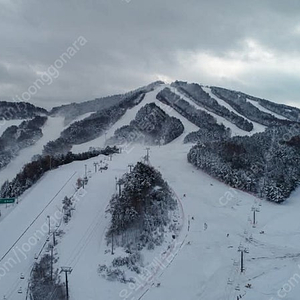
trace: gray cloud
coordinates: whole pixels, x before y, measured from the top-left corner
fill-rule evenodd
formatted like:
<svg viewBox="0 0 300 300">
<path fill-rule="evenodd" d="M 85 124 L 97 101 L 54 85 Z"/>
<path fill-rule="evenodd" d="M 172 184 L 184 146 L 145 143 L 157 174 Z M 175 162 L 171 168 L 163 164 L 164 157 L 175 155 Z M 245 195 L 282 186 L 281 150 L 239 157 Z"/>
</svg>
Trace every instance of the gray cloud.
<svg viewBox="0 0 300 300">
<path fill-rule="evenodd" d="M 51 85 L 43 87 L 30 101 L 49 108 L 60 103 L 81 101 L 97 97 L 126 91 L 159 79 L 178 79 L 231 88 L 276 101 L 300 106 L 299 92 L 300 68 L 297 64 L 300 58 L 300 23 L 299 19 L 300 1 L 262 0 L 258 1 L 216 0 L 212 1 L 196 0 L 185 1 L 173 0 L 132 0 L 128 3 L 124 0 L 54 0 L 50 1 L 32 0 L 0 0 L 0 99 L 9 100 L 27 90 L 42 71 L 46 71 L 79 36 L 83 36 L 88 42 L 60 70 L 60 75 Z"/>
</svg>

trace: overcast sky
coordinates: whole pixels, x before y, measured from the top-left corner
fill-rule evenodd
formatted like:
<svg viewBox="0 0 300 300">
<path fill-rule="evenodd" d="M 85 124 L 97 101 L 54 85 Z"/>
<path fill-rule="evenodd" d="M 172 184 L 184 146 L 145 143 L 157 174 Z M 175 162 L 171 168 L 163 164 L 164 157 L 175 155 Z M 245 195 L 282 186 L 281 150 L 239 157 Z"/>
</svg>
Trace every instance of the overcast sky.
<svg viewBox="0 0 300 300">
<path fill-rule="evenodd" d="M 157 80 L 172 81 L 181 80 L 231 88 L 279 102 L 300 106 L 300 0 L 184 0 L 25 0 L 0 0 L 0 99 L 10 101 L 18 95 L 20 97 L 44 73 L 43 82 L 35 92 L 32 87 L 29 101 L 47 108 L 63 103 L 75 102 L 127 91 Z M 58 67 L 59 76 L 50 68 L 55 62 Z M 74 44 L 78 39 L 85 40 L 85 43 Z M 45 76 L 45 72 L 52 77 L 50 82 Z M 60 57 L 65 54 L 63 62 Z"/>
</svg>

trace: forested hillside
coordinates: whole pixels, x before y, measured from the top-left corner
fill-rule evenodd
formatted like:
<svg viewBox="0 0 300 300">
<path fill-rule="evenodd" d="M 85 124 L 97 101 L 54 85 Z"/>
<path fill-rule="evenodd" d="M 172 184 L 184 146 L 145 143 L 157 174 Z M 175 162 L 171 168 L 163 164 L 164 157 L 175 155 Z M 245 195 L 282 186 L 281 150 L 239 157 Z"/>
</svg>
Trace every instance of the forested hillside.
<svg viewBox="0 0 300 300">
<path fill-rule="evenodd" d="M 24 119 L 30 119 L 38 115 L 46 115 L 49 113 L 45 109 L 38 107 L 26 102 L 14 102 L 0 101 L 0 121 L 3 120 Z"/>
<path fill-rule="evenodd" d="M 38 141 L 43 135 L 41 127 L 47 122 L 47 117 L 37 116 L 31 120 L 27 120 L 22 122 L 19 126 L 10 126 L 5 130 L 0 138 L 0 169 L 8 165 L 12 158 L 16 156 L 21 150 L 32 145 Z"/>
<path fill-rule="evenodd" d="M 136 115 L 134 120 L 131 121 L 129 125 L 126 125 L 116 130 L 113 137 L 108 140 L 108 144 L 113 144 L 136 143 L 136 142 L 145 143 L 149 145 L 161 145 L 168 144 L 183 133 L 184 127 L 181 121 L 175 117 L 171 117 L 154 103 L 149 103 L 140 109 Z"/>
<path fill-rule="evenodd" d="M 300 170 L 299 166 L 300 160 L 300 140 L 299 136 L 300 132 L 299 126 L 282 126 L 267 129 L 265 132 L 256 134 L 249 137 L 234 137 L 230 139 L 212 142 L 208 142 L 194 146 L 190 151 L 188 155 L 188 161 L 200 169 L 217 178 L 221 181 L 231 186 L 254 194 L 259 197 L 275 202 L 279 203 L 287 199 L 299 184 L 300 180 Z"/>
<path fill-rule="evenodd" d="M 220 105 L 216 99 L 212 98 L 209 94 L 205 92 L 199 84 L 189 84 L 185 82 L 175 81 L 171 86 L 175 87 L 180 92 L 200 106 L 226 119 L 241 129 L 250 132 L 253 128 L 253 124 L 246 119 L 238 115 L 224 106 Z"/>
</svg>

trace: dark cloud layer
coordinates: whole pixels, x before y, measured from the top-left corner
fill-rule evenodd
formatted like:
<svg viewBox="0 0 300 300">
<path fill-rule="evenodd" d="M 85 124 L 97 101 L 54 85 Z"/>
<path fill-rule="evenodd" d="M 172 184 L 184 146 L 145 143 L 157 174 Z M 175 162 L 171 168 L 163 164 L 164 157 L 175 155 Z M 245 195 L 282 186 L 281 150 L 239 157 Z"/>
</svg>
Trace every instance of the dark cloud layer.
<svg viewBox="0 0 300 300">
<path fill-rule="evenodd" d="M 0 0 L 0 100 L 10 100 L 17 95 L 21 95 L 45 72 L 55 63 L 80 36 L 88 41 L 59 69 L 59 76 L 50 84 L 45 84 L 29 101 L 46 107 L 50 107 L 61 103 L 86 100 L 105 95 L 126 91 L 158 79 L 171 80 L 179 79 L 213 85 L 218 85 L 239 90 L 276 101 L 300 106 L 300 65 L 300 23 L 299 19 L 300 2 L 291 0 L 246 1 L 242 0 L 214 0 L 210 1 L 198 0 L 183 1 L 175 0 L 84 0 Z"/>
</svg>

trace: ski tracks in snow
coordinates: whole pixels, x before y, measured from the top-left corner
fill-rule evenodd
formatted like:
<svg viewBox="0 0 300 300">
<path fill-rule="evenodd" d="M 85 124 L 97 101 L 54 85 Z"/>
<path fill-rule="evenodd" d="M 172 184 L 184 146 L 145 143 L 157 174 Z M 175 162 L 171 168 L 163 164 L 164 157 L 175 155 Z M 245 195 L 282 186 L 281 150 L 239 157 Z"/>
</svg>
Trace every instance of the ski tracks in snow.
<svg viewBox="0 0 300 300">
<path fill-rule="evenodd" d="M 152 288 L 155 287 L 155 281 L 163 276 L 165 272 L 170 266 L 179 254 L 183 248 L 189 232 L 189 227 L 186 221 L 183 205 L 181 200 L 173 188 L 170 187 L 170 189 L 177 200 L 178 206 L 181 216 L 181 221 L 182 219 L 181 225 L 180 232 L 181 230 L 180 238 L 172 244 L 172 246 L 167 253 L 162 261 L 160 261 L 161 265 L 156 267 L 155 271 L 152 271 L 152 275 L 142 287 L 140 291 L 138 291 L 133 299 L 139 300 L 143 299 L 145 295 L 149 293 Z M 164 268 L 161 267 L 163 264 Z"/>
</svg>

